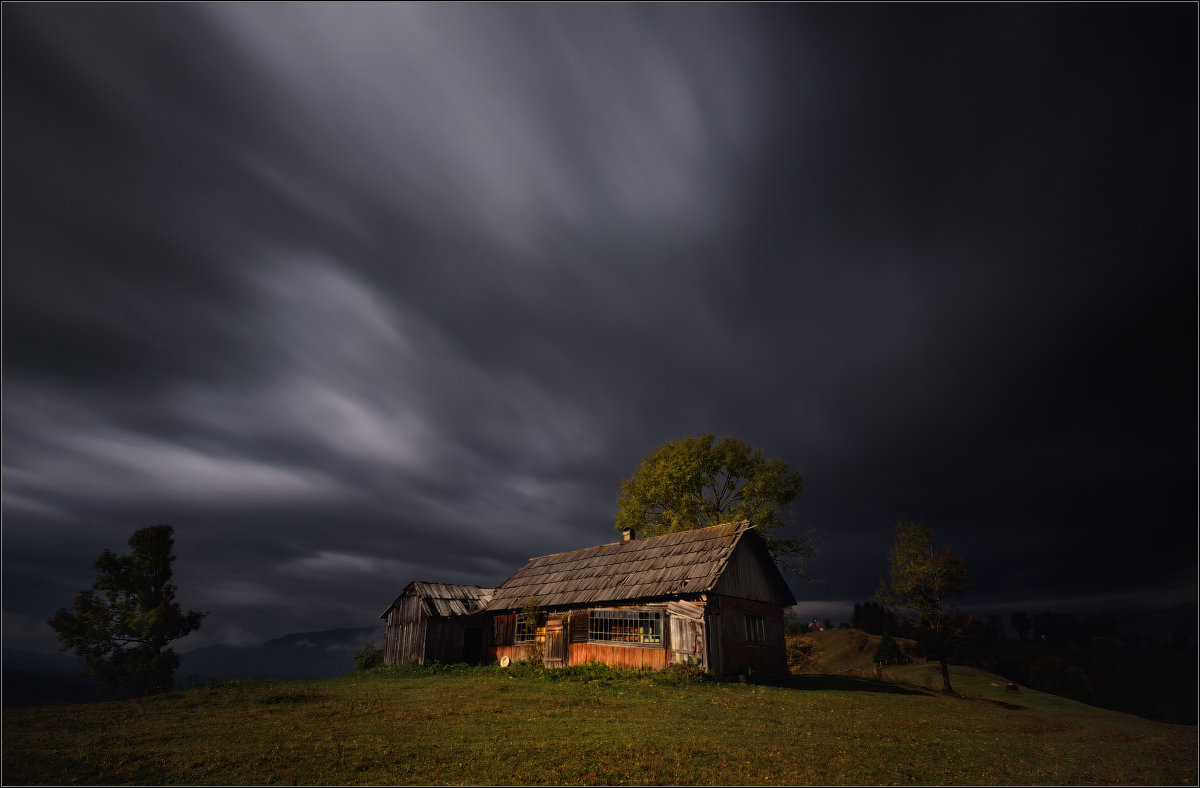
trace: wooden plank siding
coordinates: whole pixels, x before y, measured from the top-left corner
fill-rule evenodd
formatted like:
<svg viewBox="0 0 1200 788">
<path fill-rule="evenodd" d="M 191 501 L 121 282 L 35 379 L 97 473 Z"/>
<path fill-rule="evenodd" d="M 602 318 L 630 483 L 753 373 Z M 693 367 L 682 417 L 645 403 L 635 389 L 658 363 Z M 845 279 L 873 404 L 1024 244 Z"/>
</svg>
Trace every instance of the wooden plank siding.
<svg viewBox="0 0 1200 788">
<path fill-rule="evenodd" d="M 466 630 L 473 628 L 477 630 L 483 628 L 483 615 L 447 617 L 427 617 L 426 622 L 425 648 L 423 664 L 435 661 L 445 664 L 461 662 L 477 664 L 481 656 L 478 638 L 475 644 L 475 653 L 469 654 L 466 649 Z"/>
<path fill-rule="evenodd" d="M 710 626 L 710 637 L 716 652 L 712 668 L 720 677 L 744 674 L 749 670 L 764 675 L 779 676 L 787 674 L 786 655 L 784 648 L 784 630 L 783 607 L 769 603 L 730 597 L 720 597 L 710 600 L 711 607 L 719 614 L 709 616 Z M 762 617 L 764 636 L 762 642 L 752 643 L 747 640 L 746 615 Z"/>
<path fill-rule="evenodd" d="M 484 662 L 491 662 L 498 661 L 503 657 L 507 656 L 513 662 L 521 661 L 530 658 L 533 650 L 532 647 L 524 644 L 516 645 L 493 645 L 485 646 L 484 653 Z"/>
<path fill-rule="evenodd" d="M 490 645 L 499 646 L 513 646 L 515 637 L 516 612 L 509 613 L 495 614 L 492 617 L 491 636 Z"/>
<path fill-rule="evenodd" d="M 423 662 L 425 653 L 426 618 L 419 598 L 415 596 L 406 596 L 398 600 L 388 612 L 385 642 L 384 665 L 397 665 L 412 661 Z"/>
<path fill-rule="evenodd" d="M 384 665 L 397 665 L 412 661 L 422 664 L 432 661 L 447 663 L 465 662 L 477 664 L 482 655 L 482 628 L 485 622 L 482 610 L 490 599 L 493 590 L 480 587 L 414 581 L 408 585 L 397 599 L 381 616 L 386 622 Z"/>
<path fill-rule="evenodd" d="M 628 646 L 598 643 L 571 643 L 569 647 L 569 664 L 575 665 L 595 661 L 621 668 L 645 670 L 664 668 L 667 663 L 667 650 L 660 647 Z"/>
<path fill-rule="evenodd" d="M 731 597 L 787 605 L 794 604 L 794 600 L 785 597 L 778 587 L 783 580 L 766 550 L 757 541 L 741 540 L 731 555 L 713 589 L 714 593 L 724 597 Z"/>
</svg>

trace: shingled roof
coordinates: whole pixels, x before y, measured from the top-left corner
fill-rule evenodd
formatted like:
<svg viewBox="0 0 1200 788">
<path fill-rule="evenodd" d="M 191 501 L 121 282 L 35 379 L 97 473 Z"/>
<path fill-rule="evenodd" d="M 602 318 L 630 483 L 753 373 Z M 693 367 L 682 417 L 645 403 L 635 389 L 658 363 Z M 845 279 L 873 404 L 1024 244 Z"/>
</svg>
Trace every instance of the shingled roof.
<svg viewBox="0 0 1200 788">
<path fill-rule="evenodd" d="M 492 597 L 494 589 L 481 587 L 476 585 L 461 585 L 413 581 L 379 618 L 386 618 L 392 607 L 411 590 L 420 600 L 426 615 L 433 616 L 469 615 L 480 612 L 484 609 Z"/>
<path fill-rule="evenodd" d="M 642 539 L 636 539 L 532 559 L 520 570 L 497 588 L 486 609 L 492 611 L 520 609 L 533 594 L 540 606 L 548 608 L 677 596 L 712 591 L 739 542 L 748 536 L 765 553 L 761 540 L 748 522 L 743 521 Z M 786 592 L 786 585 L 780 576 L 778 581 Z"/>
</svg>

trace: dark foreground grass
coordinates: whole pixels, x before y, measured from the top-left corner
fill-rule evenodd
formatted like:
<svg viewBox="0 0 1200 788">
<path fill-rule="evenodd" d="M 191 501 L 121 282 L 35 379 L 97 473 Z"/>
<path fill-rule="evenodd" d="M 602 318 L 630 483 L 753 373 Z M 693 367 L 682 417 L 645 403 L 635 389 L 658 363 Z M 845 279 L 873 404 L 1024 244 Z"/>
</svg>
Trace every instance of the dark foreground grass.
<svg viewBox="0 0 1200 788">
<path fill-rule="evenodd" d="M 485 668 L 437 674 L 385 669 L 323 681 L 230 683 L 140 700 L 4 711 L 3 780 L 5 784 L 133 783 L 138 784 L 890 784 L 1195 784 L 1197 777 L 1197 728 L 1153 722 L 1028 691 L 1014 695 L 985 679 L 955 678 L 976 691 L 973 698 L 950 697 L 914 687 L 855 677 L 798 676 L 787 686 L 700 683 L 672 686 L 603 670 L 555 679 Z"/>
</svg>

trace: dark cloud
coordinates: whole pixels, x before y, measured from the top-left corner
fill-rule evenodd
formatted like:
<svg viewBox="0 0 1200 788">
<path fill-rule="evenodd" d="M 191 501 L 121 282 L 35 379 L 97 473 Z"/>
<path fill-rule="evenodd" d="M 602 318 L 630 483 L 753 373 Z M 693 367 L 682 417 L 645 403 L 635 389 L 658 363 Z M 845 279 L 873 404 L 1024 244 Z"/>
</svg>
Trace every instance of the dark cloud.
<svg viewBox="0 0 1200 788">
<path fill-rule="evenodd" d="M 617 487 L 646 453 L 671 438 L 704 432 L 740 437 L 805 473 L 800 525 L 819 529 L 826 544 L 809 569 L 824 582 L 796 589 L 807 613 L 835 616 L 874 591 L 897 514 L 924 520 L 973 565 L 977 606 L 1152 606 L 1195 597 L 1196 8 L 1189 6 L 851 6 L 11 5 L 4 6 L 4 573 L 6 642 L 50 644 L 43 621 L 90 580 L 90 561 L 143 524 L 175 524 L 181 597 L 212 615 L 194 642 L 248 642 L 292 631 L 368 623 L 411 578 L 496 584 L 532 556 L 609 540 Z"/>
</svg>

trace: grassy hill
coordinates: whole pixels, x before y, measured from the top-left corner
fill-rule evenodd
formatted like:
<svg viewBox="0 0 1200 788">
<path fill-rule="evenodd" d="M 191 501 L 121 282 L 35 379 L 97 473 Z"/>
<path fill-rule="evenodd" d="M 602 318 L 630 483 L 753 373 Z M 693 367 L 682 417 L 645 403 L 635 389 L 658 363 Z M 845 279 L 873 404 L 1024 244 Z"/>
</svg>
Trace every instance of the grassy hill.
<svg viewBox="0 0 1200 788">
<path fill-rule="evenodd" d="M 817 652 L 815 662 L 805 669 L 804 673 L 845 674 L 871 676 L 873 672 L 873 656 L 881 638 L 856 630 L 833 629 L 822 632 L 815 632 L 802 636 L 810 639 L 817 644 Z M 904 648 L 913 642 L 900 639 L 901 646 L 908 652 L 912 649 Z"/>
<path fill-rule="evenodd" d="M 1005 641 L 994 664 L 1018 662 L 1031 667 L 1033 676 L 1027 683 L 1101 707 L 1130 712 L 1149 719 L 1184 724 L 1196 724 L 1196 655 L 1171 653 L 1133 654 L 1096 648 L 1074 647 L 1070 661 L 1032 643 Z M 805 635 L 817 645 L 815 659 L 802 672 L 873 676 L 873 656 L 881 638 L 855 630 L 839 629 Z M 884 670 L 884 677 L 941 689 L 941 681 L 934 668 L 923 663 Z M 915 642 L 898 639 L 907 653 L 915 653 Z M 992 675 L 990 681 L 1006 684 L 1011 680 Z M 1076 664 L 1088 666 L 1086 670 L 1075 668 Z M 956 690 L 960 689 L 952 675 L 952 683 Z"/>
<path fill-rule="evenodd" d="M 1197 778 L 1197 728 L 1153 722 L 1029 691 L 1014 695 L 977 672 L 955 670 L 954 681 L 973 697 L 966 699 L 856 676 L 803 675 L 781 686 L 702 683 L 670 685 L 660 676 L 622 674 L 590 666 L 542 674 L 492 667 L 436 673 L 389 668 L 320 681 L 230 682 L 144 699 L 76 706 L 11 709 L 4 711 L 3 778 L 5 784 L 125 783 L 134 784 L 472 784 L 962 784 L 1194 784 Z"/>
</svg>

